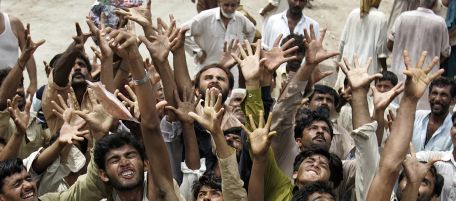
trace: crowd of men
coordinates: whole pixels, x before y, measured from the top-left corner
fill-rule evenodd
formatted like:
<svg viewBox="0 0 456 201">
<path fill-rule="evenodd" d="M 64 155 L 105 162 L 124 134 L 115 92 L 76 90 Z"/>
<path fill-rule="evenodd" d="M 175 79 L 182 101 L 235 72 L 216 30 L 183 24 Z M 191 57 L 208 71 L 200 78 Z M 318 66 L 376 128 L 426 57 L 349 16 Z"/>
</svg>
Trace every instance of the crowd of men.
<svg viewBox="0 0 456 201">
<path fill-rule="evenodd" d="M 37 67 L 33 55 L 45 41 L 32 39 L 30 24 L 25 26 L 14 15 L 0 12 L 0 201 L 32 200 L 51 201 L 98 201 L 102 200 L 125 201 L 169 200 L 190 201 L 224 200 L 275 201 L 349 201 L 353 200 L 456 201 L 456 116 L 450 107 L 456 103 L 456 0 L 395 0 L 390 18 L 378 10 L 381 0 L 360 0 L 360 6 L 349 14 L 343 30 L 338 51 L 329 51 L 322 45 L 326 32 L 315 20 L 305 14 L 304 7 L 311 7 L 309 0 L 271 0 L 259 12 L 264 18 L 260 26 L 243 7 L 240 0 L 196 0 L 198 15 L 179 26 L 174 18 L 152 20 L 151 0 L 96 0 L 86 20 L 89 31 L 85 34 L 76 22 L 76 33 L 63 52 L 57 54 L 41 67 Z M 333 57 L 338 72 L 321 70 L 320 64 Z M 37 87 L 37 69 L 46 70 L 47 84 Z M 336 84 L 330 87 L 319 82 L 332 74 L 337 74 Z M 97 46 L 92 48 L 93 52 L 85 52 L 85 42 L 92 39 Z M 133 22 L 142 27 L 144 34 L 136 35 L 131 29 Z M 149 50 L 148 58 L 143 58 L 138 50 L 143 45 Z M 23 74 L 26 68 L 31 84 L 25 88 Z M 187 65 L 186 56 L 193 56 L 196 63 Z M 287 10 L 277 12 L 278 5 L 287 3 Z M 190 78 L 189 69 L 195 66 L 199 71 Z"/>
</svg>

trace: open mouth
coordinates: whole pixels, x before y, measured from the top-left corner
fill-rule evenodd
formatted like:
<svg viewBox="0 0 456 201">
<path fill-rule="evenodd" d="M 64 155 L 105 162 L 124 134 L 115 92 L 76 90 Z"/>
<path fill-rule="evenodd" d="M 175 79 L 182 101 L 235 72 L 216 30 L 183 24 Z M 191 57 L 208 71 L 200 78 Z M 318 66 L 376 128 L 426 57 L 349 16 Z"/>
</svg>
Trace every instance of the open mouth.
<svg viewBox="0 0 456 201">
<path fill-rule="evenodd" d="M 124 170 L 120 172 L 120 175 L 122 178 L 129 179 L 133 178 L 135 174 L 135 172 L 129 169 L 125 170 Z"/>
<path fill-rule="evenodd" d="M 25 192 L 21 194 L 21 198 L 24 199 L 29 199 L 34 198 L 35 194 L 33 190 L 30 191 L 26 192 Z"/>
<path fill-rule="evenodd" d="M 322 137 L 318 137 L 320 136 L 313 138 L 313 141 L 322 142 L 323 142 L 323 143 L 327 141 Z"/>
</svg>

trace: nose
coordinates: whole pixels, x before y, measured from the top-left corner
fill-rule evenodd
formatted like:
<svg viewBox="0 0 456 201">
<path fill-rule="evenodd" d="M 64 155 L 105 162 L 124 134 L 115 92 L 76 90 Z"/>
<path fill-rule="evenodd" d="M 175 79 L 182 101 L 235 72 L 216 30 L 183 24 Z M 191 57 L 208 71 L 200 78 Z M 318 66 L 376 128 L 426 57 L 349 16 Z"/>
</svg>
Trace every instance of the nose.
<svg viewBox="0 0 456 201">
<path fill-rule="evenodd" d="M 124 158 L 119 161 L 119 165 L 122 167 L 129 166 L 130 165 L 130 161 L 128 159 Z"/>
<path fill-rule="evenodd" d="M 24 180 L 22 184 L 22 188 L 25 190 L 29 190 L 33 189 L 33 183 L 30 181 L 28 181 Z"/>
</svg>

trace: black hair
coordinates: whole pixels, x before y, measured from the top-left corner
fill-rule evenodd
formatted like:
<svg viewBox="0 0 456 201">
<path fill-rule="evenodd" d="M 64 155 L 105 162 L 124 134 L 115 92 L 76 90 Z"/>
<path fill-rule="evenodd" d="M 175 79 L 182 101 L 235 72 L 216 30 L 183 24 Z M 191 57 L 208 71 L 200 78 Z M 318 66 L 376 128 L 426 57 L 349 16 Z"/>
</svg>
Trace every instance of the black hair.
<svg viewBox="0 0 456 201">
<path fill-rule="evenodd" d="M 196 89 L 198 89 L 200 84 L 200 78 L 203 72 L 207 71 L 208 70 L 213 68 L 217 68 L 223 70 L 227 75 L 229 83 L 229 88 L 230 90 L 233 89 L 234 85 L 234 77 L 232 73 L 228 70 L 222 67 L 218 64 L 213 64 L 205 66 L 203 68 L 199 70 L 197 74 L 195 75 L 194 84 Z"/>
<path fill-rule="evenodd" d="M 382 77 L 375 80 L 375 83 L 377 83 L 381 81 L 390 81 L 393 86 L 396 86 L 398 82 L 398 78 L 396 74 L 390 71 L 383 71 L 381 72 L 382 76 Z"/>
<path fill-rule="evenodd" d="M 86 55 L 82 52 L 78 52 L 78 56 L 77 54 L 76 58 L 82 59 L 86 65 L 90 73 L 92 71 L 92 67 L 91 63 Z M 63 54 L 64 53 L 60 53 L 60 54 L 55 55 L 51 60 L 49 64 L 49 66 L 54 69 L 56 64 Z"/>
<path fill-rule="evenodd" d="M 305 159 L 314 155 L 321 155 L 327 158 L 329 163 L 330 176 L 329 181 L 333 183 L 333 188 L 337 188 L 343 179 L 343 169 L 342 162 L 338 156 L 332 153 L 328 153 L 330 152 L 322 146 L 320 145 L 313 145 L 311 146 L 306 148 L 300 153 L 296 156 L 294 163 L 294 167 L 295 171 L 299 170 L 299 167 L 301 164 Z"/>
<path fill-rule="evenodd" d="M 306 50 L 306 49 L 305 45 L 303 41 L 304 41 L 304 36 L 300 34 L 297 34 L 293 33 L 289 35 L 282 39 L 282 41 L 280 45 L 283 46 L 287 41 L 291 39 L 295 39 L 291 44 L 289 47 L 292 48 L 296 46 L 298 47 L 297 52 L 301 52 L 305 54 Z"/>
<path fill-rule="evenodd" d="M 330 194 L 335 199 L 335 195 L 331 186 L 328 182 L 324 182 L 318 181 L 317 182 L 313 182 L 305 185 L 299 190 L 295 193 L 293 195 L 292 201 L 308 201 L 309 198 L 312 194 L 317 193 L 326 194 Z"/>
<path fill-rule="evenodd" d="M 9 159 L 1 161 L 0 162 L 0 193 L 3 193 L 3 189 L 4 181 L 6 178 L 18 173 L 22 172 L 25 168 L 21 159 L 17 158 L 15 159 Z"/>
<path fill-rule="evenodd" d="M 445 77 L 440 77 L 432 81 L 429 87 L 429 92 L 430 94 L 434 86 L 441 87 L 445 87 L 450 86 L 450 93 L 452 98 L 456 96 L 456 84 L 454 80 L 454 79 L 449 78 Z"/>
<path fill-rule="evenodd" d="M 119 148 L 125 145 L 129 145 L 135 148 L 139 153 L 142 160 L 145 160 L 146 158 L 145 150 L 143 145 L 129 133 L 124 132 L 117 133 L 106 135 L 96 142 L 94 149 L 94 160 L 99 169 L 105 170 L 106 166 L 105 165 L 105 159 L 106 155 L 110 150 L 114 149 Z"/>
<path fill-rule="evenodd" d="M 309 96 L 309 100 L 312 100 L 313 97 L 316 93 L 321 94 L 328 94 L 332 96 L 333 96 L 334 100 L 334 106 L 337 107 L 339 103 L 339 95 L 336 90 L 331 87 L 325 85 L 317 84 L 315 85 L 314 86 L 314 90 L 310 97 Z"/>
<path fill-rule="evenodd" d="M 203 186 L 205 186 L 209 187 L 218 191 L 222 191 L 221 177 L 220 179 L 212 174 L 204 174 L 204 175 L 200 177 L 197 181 L 194 182 L 192 189 L 193 195 L 195 200 L 197 199 L 199 192 Z"/>
<path fill-rule="evenodd" d="M 3 144 L 5 147 L 7 143 L 5 139 L 1 137 L 0 138 L 0 144 Z"/>
<path fill-rule="evenodd" d="M 454 122 L 456 118 L 456 113 L 455 111 L 452 115 L 452 122 Z"/>
<path fill-rule="evenodd" d="M 316 111 L 312 111 L 306 108 L 303 108 L 297 111 L 294 130 L 294 135 L 295 139 L 300 138 L 303 136 L 303 130 L 308 127 L 312 125 L 313 123 L 317 121 L 321 121 L 325 122 L 328 126 L 330 131 L 331 138 L 332 140 L 333 134 L 333 129 L 331 121 L 329 119 L 329 114 L 328 112 L 324 112 L 324 110 L 318 109 Z"/>
<path fill-rule="evenodd" d="M 437 197 L 439 197 L 443 188 L 444 182 L 444 177 L 440 174 L 437 171 L 437 170 L 433 164 L 429 170 L 435 179 L 434 189 L 432 193 L 432 195 L 434 195 Z M 398 182 L 402 181 L 402 180 L 405 176 L 405 172 L 403 171 L 399 174 Z M 427 163 L 424 161 L 419 161 L 422 163 Z"/>
<path fill-rule="evenodd" d="M 0 69 L 0 86 L 1 86 L 4 80 L 7 76 L 11 70 L 11 68 L 7 68 L 3 69 Z"/>
</svg>

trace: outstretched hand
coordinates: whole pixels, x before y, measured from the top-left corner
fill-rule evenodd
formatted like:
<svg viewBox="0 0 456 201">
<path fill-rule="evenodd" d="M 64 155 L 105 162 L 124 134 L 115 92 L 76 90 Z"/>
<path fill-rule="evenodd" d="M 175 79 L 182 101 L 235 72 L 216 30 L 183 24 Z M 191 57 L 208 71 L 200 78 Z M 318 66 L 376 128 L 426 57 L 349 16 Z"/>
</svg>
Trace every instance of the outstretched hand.
<svg viewBox="0 0 456 201">
<path fill-rule="evenodd" d="M 176 45 L 179 40 L 175 40 L 179 35 L 180 29 L 176 29 L 176 21 L 172 15 L 170 17 L 171 24 L 169 26 L 160 18 L 157 19 L 157 28 L 152 34 L 154 35 L 145 37 L 141 36 L 139 38 L 146 46 L 153 60 L 163 62 L 167 60 L 170 51 L 172 47 Z"/>
<path fill-rule="evenodd" d="M 33 55 L 37 48 L 45 43 L 45 40 L 40 40 L 37 42 L 36 43 L 32 40 L 30 32 L 30 24 L 27 24 L 27 26 L 25 32 L 25 41 L 26 41 L 24 50 L 22 51 L 18 61 L 21 68 L 24 69 L 26 64 L 28 61 Z"/>
<path fill-rule="evenodd" d="M 256 45 L 255 43 L 256 49 L 255 53 L 254 54 L 251 45 L 248 40 L 244 40 L 246 41 L 244 42 L 247 52 L 244 50 L 241 44 L 237 44 L 240 50 L 241 55 L 243 59 L 239 58 L 237 54 L 231 53 L 232 56 L 240 66 L 243 75 L 247 85 L 249 81 L 259 81 L 261 73 L 261 65 L 267 60 L 264 58 L 260 60 L 261 46 L 261 40 L 257 40 Z"/>
<path fill-rule="evenodd" d="M 245 131 L 248 136 L 249 141 L 252 154 L 255 157 L 265 157 L 271 144 L 272 138 L 273 136 L 277 134 L 275 131 L 270 131 L 270 129 L 272 121 L 272 113 L 270 113 L 266 123 L 265 125 L 264 115 L 263 111 L 259 111 L 259 123 L 257 128 L 253 118 L 252 115 L 249 115 L 250 126 L 251 126 L 253 130 L 252 131 L 247 128 L 243 125 L 242 126 L 243 130 Z"/>
<path fill-rule="evenodd" d="M 379 92 L 375 86 L 371 86 L 371 89 L 373 93 L 373 101 L 375 110 L 379 110 L 384 111 L 388 106 L 398 95 L 404 91 L 404 86 L 402 82 L 400 83 L 399 83 L 390 90 L 386 92 Z"/>
<path fill-rule="evenodd" d="M 312 23 L 310 26 L 310 36 L 309 34 L 307 30 L 308 29 L 304 29 L 305 40 L 304 43 L 306 47 L 306 64 L 308 65 L 312 65 L 316 66 L 317 65 L 323 61 L 329 58 L 339 55 L 339 53 L 334 51 L 327 51 L 327 50 L 323 48 L 323 41 L 326 33 L 326 29 L 323 29 L 320 33 L 320 37 L 318 40 L 316 37 L 313 25 Z"/>
<path fill-rule="evenodd" d="M 224 109 L 222 106 L 222 94 L 217 91 L 219 90 L 213 89 L 207 89 L 206 91 L 204 103 L 203 114 L 199 115 L 194 112 L 190 112 L 187 114 L 191 117 L 207 130 L 212 134 L 218 134 L 222 133 L 221 122 L 223 117 Z"/>
<path fill-rule="evenodd" d="M 84 45 L 87 40 L 92 34 L 91 32 L 87 33 L 83 33 L 81 28 L 78 22 L 75 23 L 76 31 L 77 35 L 75 36 L 73 36 L 74 44 L 75 44 L 74 47 L 78 49 L 83 52 L 84 52 Z"/>
<path fill-rule="evenodd" d="M 435 163 L 441 160 L 440 158 L 434 158 L 427 162 L 428 163 L 423 163 L 419 161 L 416 157 L 416 151 L 413 145 L 413 144 L 410 143 L 410 155 L 407 155 L 405 160 L 404 160 L 402 164 L 404 168 L 405 174 L 407 178 L 407 181 L 411 183 L 421 183 L 422 181 L 433 165 Z"/>
<path fill-rule="evenodd" d="M 275 71 L 280 65 L 291 60 L 297 59 L 297 56 L 291 56 L 293 52 L 295 52 L 298 48 L 297 46 L 291 47 L 290 47 L 294 41 L 294 39 L 293 38 L 289 40 L 281 47 L 279 47 L 283 34 L 279 34 L 279 36 L 277 37 L 271 50 L 267 51 L 265 49 L 264 54 L 264 58 L 266 59 L 264 63 L 264 64 L 267 70 L 271 73 Z"/>
<path fill-rule="evenodd" d="M 129 85 L 125 85 L 124 87 L 126 90 L 130 98 L 128 98 L 124 95 L 117 89 L 116 90 L 114 93 L 122 102 L 125 106 L 130 112 L 132 116 L 138 120 L 140 120 L 141 114 L 140 116 L 139 106 L 136 94 L 134 93 L 132 89 Z"/>
<path fill-rule="evenodd" d="M 177 90 L 174 90 L 174 97 L 177 103 L 177 110 L 175 107 L 171 106 L 166 106 L 165 108 L 173 112 L 182 123 L 192 124 L 194 122 L 194 118 L 193 118 L 188 114 L 191 112 L 195 112 L 195 109 L 200 100 L 200 98 L 199 97 L 196 101 L 192 90 L 187 87 L 185 87 L 183 92 L 183 96 L 184 97 L 180 98 L 178 93 Z"/>
<path fill-rule="evenodd" d="M 406 69 L 405 68 L 404 73 L 407 77 L 406 78 L 405 84 L 404 97 L 411 98 L 417 101 L 421 98 L 430 82 L 443 74 L 444 70 L 441 69 L 434 73 L 429 75 L 428 74 L 439 61 L 438 57 L 433 58 L 433 60 L 429 63 L 427 67 L 423 68 L 424 62 L 427 55 L 426 51 L 422 52 L 422 53 L 415 68 L 411 67 L 413 66 L 407 50 L 404 50 L 403 56 Z"/>
<path fill-rule="evenodd" d="M 232 39 L 228 45 L 228 42 L 226 40 L 224 43 L 224 51 L 221 58 L 220 57 L 219 64 L 220 66 L 226 69 L 230 69 L 236 65 L 236 60 L 230 55 L 233 54 L 234 54 L 238 56 L 239 53 L 237 44 L 240 42 L 236 39 L 237 40 Z"/>
<path fill-rule="evenodd" d="M 26 134 L 26 130 L 29 122 L 30 116 L 30 111 L 33 94 L 31 94 L 26 102 L 23 112 L 19 108 L 19 104 L 20 96 L 16 95 L 17 96 L 14 96 L 12 101 L 9 99 L 7 100 L 8 110 L 10 114 L 10 117 L 13 119 L 16 126 L 17 134 L 21 135 L 25 135 Z"/>
<path fill-rule="evenodd" d="M 352 91 L 361 90 L 359 89 L 367 91 L 369 89 L 370 83 L 374 80 L 382 77 L 382 74 L 378 73 L 371 75 L 368 74 L 368 69 L 372 61 L 372 57 L 371 59 L 370 57 L 365 65 L 365 67 L 361 67 L 358 60 L 358 57 L 355 55 L 353 59 L 353 66 L 351 66 L 346 58 L 344 58 L 344 63 L 340 62 L 339 61 L 338 65 L 347 77 L 349 81 Z"/>
<path fill-rule="evenodd" d="M 137 7 L 135 8 L 131 8 L 115 9 L 115 13 L 120 17 L 121 17 L 125 20 L 131 20 L 137 23 L 143 27 L 150 26 L 152 26 L 151 5 L 151 0 L 148 0 L 147 4 L 144 6 Z"/>
<path fill-rule="evenodd" d="M 101 58 L 99 59 L 101 60 L 113 57 L 113 52 L 107 41 L 105 37 L 101 37 L 106 34 L 105 25 L 105 16 L 103 12 L 101 15 L 100 21 L 100 25 L 99 29 L 91 20 L 86 20 L 87 23 L 92 34 L 94 34 L 96 37 L 100 48 L 101 54 L 97 54 L 97 52 L 92 48 L 93 49 L 97 57 Z"/>
</svg>

